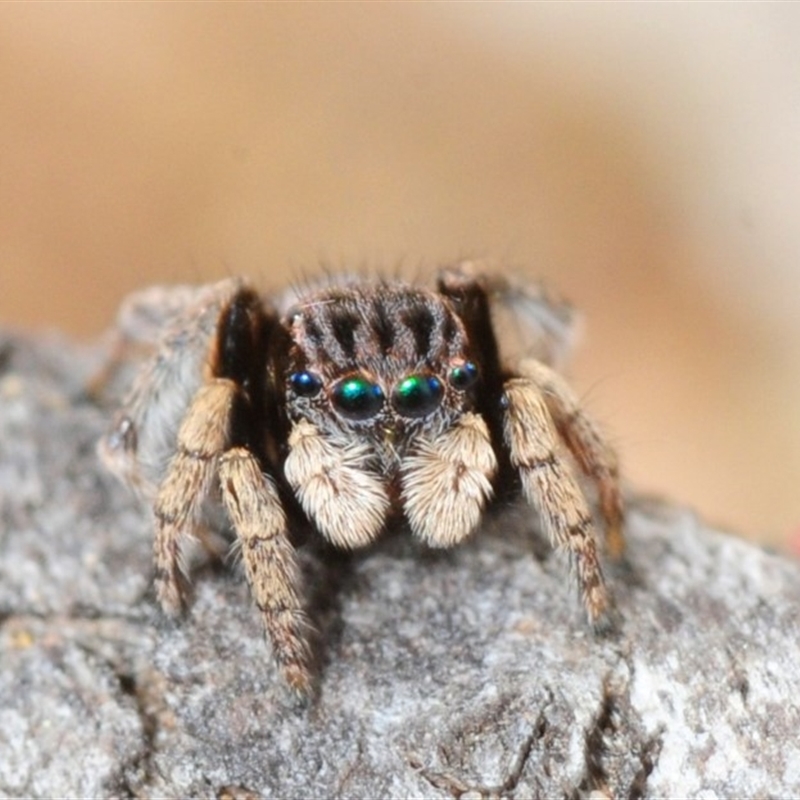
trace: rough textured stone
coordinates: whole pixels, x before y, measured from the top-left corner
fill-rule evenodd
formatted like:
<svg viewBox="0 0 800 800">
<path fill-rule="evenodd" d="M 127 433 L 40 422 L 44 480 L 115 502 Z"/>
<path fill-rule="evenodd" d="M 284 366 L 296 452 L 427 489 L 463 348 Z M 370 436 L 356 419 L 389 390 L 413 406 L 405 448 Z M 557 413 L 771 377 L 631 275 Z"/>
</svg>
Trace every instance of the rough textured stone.
<svg viewBox="0 0 800 800">
<path fill-rule="evenodd" d="M 776 797 L 799 794 L 800 567 L 741 541 L 709 530 L 688 511 L 632 497 L 627 564 L 607 570 L 620 613 L 619 633 L 599 639 L 586 627 L 562 560 L 544 544 L 527 509 L 509 509 L 489 519 L 483 532 L 464 546 L 441 554 L 417 548 L 402 537 L 389 537 L 367 552 L 349 557 L 310 547 L 302 556 L 319 634 L 322 674 L 319 697 L 307 707 L 296 707 L 278 682 L 237 565 L 199 565 L 194 574 L 195 600 L 185 620 L 167 623 L 155 606 L 150 585 L 151 520 L 97 463 L 93 449 L 109 415 L 81 393 L 87 377 L 97 365 L 97 351 L 58 340 L 36 341 L 5 334 L 0 343 L 0 794 L 15 797 L 473 797 L 606 796 Z"/>
</svg>

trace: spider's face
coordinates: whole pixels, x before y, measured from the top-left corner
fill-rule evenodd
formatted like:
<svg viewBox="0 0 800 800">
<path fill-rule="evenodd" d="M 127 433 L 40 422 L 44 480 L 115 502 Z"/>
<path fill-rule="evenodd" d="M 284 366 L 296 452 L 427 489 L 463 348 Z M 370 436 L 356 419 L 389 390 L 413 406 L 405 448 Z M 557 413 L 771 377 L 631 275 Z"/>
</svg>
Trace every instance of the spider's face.
<svg viewBox="0 0 800 800">
<path fill-rule="evenodd" d="M 360 437 L 374 443 L 385 442 L 400 451 L 417 433 L 442 431 L 472 407 L 474 389 L 479 377 L 478 366 L 471 358 L 464 325 L 446 299 L 431 292 L 404 287 L 382 285 L 372 289 L 361 287 L 333 288 L 314 294 L 290 311 L 286 324 L 292 339 L 285 385 L 287 410 L 292 420 L 305 419 L 326 433 Z"/>
</svg>

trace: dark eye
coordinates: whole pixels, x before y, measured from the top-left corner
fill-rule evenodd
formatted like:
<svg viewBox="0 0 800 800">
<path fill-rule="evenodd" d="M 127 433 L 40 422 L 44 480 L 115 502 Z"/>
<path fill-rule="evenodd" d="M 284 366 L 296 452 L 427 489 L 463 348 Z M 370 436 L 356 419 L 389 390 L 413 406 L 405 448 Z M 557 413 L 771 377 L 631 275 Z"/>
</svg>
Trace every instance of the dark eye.
<svg viewBox="0 0 800 800">
<path fill-rule="evenodd" d="M 472 362 L 466 362 L 453 366 L 449 374 L 449 380 L 451 385 L 456 389 L 460 391 L 465 390 L 474 384 L 478 376 L 478 371 L 476 365 Z"/>
<path fill-rule="evenodd" d="M 301 371 L 290 374 L 289 381 L 291 387 L 295 394 L 302 397 L 312 397 L 319 393 L 322 386 L 322 382 L 320 378 L 313 373 L 305 371 Z"/>
<path fill-rule="evenodd" d="M 412 375 L 403 379 L 396 385 L 392 397 L 392 404 L 399 414 L 408 417 L 422 417 L 427 415 L 437 408 L 441 401 L 443 394 L 443 387 L 441 382 L 437 377 L 429 375 Z"/>
<path fill-rule="evenodd" d="M 382 407 L 384 399 L 383 391 L 380 386 L 359 375 L 355 375 L 341 379 L 332 391 L 332 400 L 338 412 L 344 416 L 353 420 L 366 420 L 376 415 Z"/>
</svg>

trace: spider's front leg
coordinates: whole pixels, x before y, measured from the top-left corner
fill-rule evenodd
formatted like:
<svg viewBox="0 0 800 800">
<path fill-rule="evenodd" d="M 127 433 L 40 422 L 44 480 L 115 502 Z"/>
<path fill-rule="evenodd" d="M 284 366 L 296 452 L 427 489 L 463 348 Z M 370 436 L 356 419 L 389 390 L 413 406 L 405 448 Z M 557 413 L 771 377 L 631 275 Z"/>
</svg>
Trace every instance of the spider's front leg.
<svg viewBox="0 0 800 800">
<path fill-rule="evenodd" d="M 276 659 L 288 684 L 300 692 L 307 692 L 310 685 L 310 655 L 306 639 L 308 625 L 299 591 L 301 581 L 295 553 L 288 537 L 286 516 L 273 480 L 263 473 L 258 453 L 264 450 L 258 439 L 264 429 L 258 418 L 265 413 L 263 388 L 269 320 L 256 294 L 246 287 L 237 293 L 220 315 L 217 332 L 208 357 L 206 382 L 198 389 L 179 427 L 176 452 L 155 498 L 156 535 L 154 544 L 156 593 L 164 610 L 174 613 L 183 606 L 186 590 L 181 563 L 180 543 L 184 537 L 197 535 L 202 529 L 204 504 L 210 498 L 220 497 L 239 542 L 248 583 L 262 616 Z"/>
<path fill-rule="evenodd" d="M 298 590 L 302 580 L 294 549 L 287 535 L 287 521 L 274 482 L 267 476 L 263 475 L 257 460 L 247 448 L 237 447 L 226 452 L 221 458 L 220 479 L 223 500 L 241 545 L 242 558 L 250 588 L 272 645 L 274 657 L 288 685 L 303 695 L 311 689 L 310 650 L 308 644 L 308 634 L 311 628 Z"/>
<path fill-rule="evenodd" d="M 598 556 L 596 535 L 587 503 L 568 465 L 557 453 L 557 432 L 541 390 L 533 380 L 523 377 L 509 379 L 504 386 L 504 407 L 503 432 L 512 465 L 518 470 L 525 498 L 540 512 L 546 532 L 553 543 L 568 550 L 574 563 L 583 603 L 591 622 L 599 624 L 610 607 Z"/>
<path fill-rule="evenodd" d="M 185 415 L 178 431 L 176 452 L 157 491 L 154 503 L 155 523 L 154 557 L 155 561 L 155 587 L 158 600 L 167 613 L 177 614 L 184 608 L 187 589 L 185 575 L 186 569 L 181 557 L 181 542 L 186 537 L 197 537 L 203 524 L 202 509 L 217 479 L 220 458 L 230 445 L 230 427 L 232 410 L 238 389 L 233 381 L 221 378 L 212 378 L 197 391 Z"/>
</svg>

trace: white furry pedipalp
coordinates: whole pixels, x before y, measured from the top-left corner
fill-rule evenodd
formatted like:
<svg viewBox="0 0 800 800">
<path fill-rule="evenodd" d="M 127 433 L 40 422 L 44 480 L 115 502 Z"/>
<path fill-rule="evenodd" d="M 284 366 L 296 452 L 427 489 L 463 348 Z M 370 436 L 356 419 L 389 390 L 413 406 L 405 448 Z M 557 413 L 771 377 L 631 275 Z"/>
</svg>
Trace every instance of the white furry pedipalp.
<svg viewBox="0 0 800 800">
<path fill-rule="evenodd" d="M 430 440 L 421 438 L 414 453 L 403 461 L 401 476 L 402 496 L 405 512 L 415 535 L 433 547 L 450 547 L 467 537 L 479 523 L 484 507 L 493 494 L 491 481 L 497 469 L 497 462 L 486 423 L 478 414 L 465 413 L 454 426 Z"/>
<path fill-rule="evenodd" d="M 296 493 L 303 509 L 330 542 L 344 548 L 355 548 L 367 545 L 376 538 L 383 527 L 390 504 L 385 483 L 380 477 L 365 466 L 370 456 L 369 448 L 355 441 L 336 443 L 325 437 L 309 422 L 302 420 L 293 427 L 288 440 L 290 451 L 284 465 L 284 475 Z"/>
</svg>

